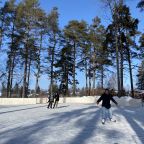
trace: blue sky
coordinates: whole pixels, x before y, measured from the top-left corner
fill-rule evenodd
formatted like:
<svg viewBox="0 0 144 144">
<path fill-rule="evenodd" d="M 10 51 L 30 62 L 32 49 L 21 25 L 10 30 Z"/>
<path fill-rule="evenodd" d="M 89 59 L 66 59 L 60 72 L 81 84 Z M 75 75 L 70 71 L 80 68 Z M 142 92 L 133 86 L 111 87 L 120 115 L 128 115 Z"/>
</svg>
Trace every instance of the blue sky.
<svg viewBox="0 0 144 144">
<path fill-rule="evenodd" d="M 95 1 L 99 1 L 97 0 L 41 0 L 41 5 L 47 12 L 51 10 L 51 8 L 55 6 L 58 7 L 60 15 L 60 26 L 62 26 L 62 27 L 67 24 L 69 20 L 75 19 L 80 20 L 86 20 L 87 22 L 91 22 L 92 18 L 93 18 L 97 15 L 102 14 L 102 11 L 100 11 L 100 3 Z"/>
<path fill-rule="evenodd" d="M 102 23 L 105 25 L 107 25 L 109 22 L 110 21 L 106 19 L 109 17 L 108 14 L 104 14 L 107 13 L 107 9 L 106 9 L 101 1 L 103 0 L 40 0 L 40 3 L 43 9 L 44 8 L 48 13 L 54 6 L 58 7 L 60 15 L 60 20 L 59 22 L 61 27 L 65 26 L 68 22 L 69 21 L 73 19 L 81 20 L 85 20 L 89 23 L 91 23 L 92 19 L 96 16 L 98 16 L 102 19 Z M 133 16 L 133 17 L 138 18 L 142 20 L 143 20 L 144 13 L 141 13 L 140 11 L 136 6 L 139 1 L 140 0 L 125 0 L 127 1 L 126 3 L 130 8 L 131 12 Z M 144 24 L 144 20 L 143 23 L 141 20 L 140 24 L 140 28 L 142 28 L 142 23 Z"/>
</svg>

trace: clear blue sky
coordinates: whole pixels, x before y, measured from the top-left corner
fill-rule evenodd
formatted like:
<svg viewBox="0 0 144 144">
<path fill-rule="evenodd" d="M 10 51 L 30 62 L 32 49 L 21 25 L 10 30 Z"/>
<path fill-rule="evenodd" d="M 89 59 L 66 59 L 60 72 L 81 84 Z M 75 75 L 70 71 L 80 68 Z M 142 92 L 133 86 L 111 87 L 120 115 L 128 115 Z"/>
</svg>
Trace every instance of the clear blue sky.
<svg viewBox="0 0 144 144">
<path fill-rule="evenodd" d="M 102 20 L 103 24 L 108 24 L 109 22 L 107 19 L 108 16 L 109 18 L 108 14 L 104 14 L 108 11 L 104 8 L 102 1 L 101 3 L 102 0 L 40 0 L 41 5 L 48 13 L 54 6 L 58 7 L 60 15 L 60 20 L 59 22 L 61 27 L 62 27 L 67 24 L 69 20 L 75 19 L 80 20 L 85 20 L 89 23 L 91 23 L 91 20 L 96 16 L 98 16 L 103 19 Z M 125 0 L 127 1 L 126 3 L 129 7 L 130 5 L 131 14 L 132 12 L 133 17 L 138 18 L 142 20 L 143 20 L 144 13 L 141 13 L 139 9 L 136 8 L 137 3 L 141 0 Z M 142 26 L 141 23 L 140 26 Z M 144 20 L 143 23 L 144 25 Z"/>
</svg>

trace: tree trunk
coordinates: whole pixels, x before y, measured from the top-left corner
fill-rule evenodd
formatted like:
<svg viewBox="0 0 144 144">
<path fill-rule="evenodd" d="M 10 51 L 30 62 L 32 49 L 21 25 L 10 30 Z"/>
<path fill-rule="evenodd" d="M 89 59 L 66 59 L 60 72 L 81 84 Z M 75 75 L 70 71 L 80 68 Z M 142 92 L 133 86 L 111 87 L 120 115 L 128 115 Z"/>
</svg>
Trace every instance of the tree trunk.
<svg viewBox="0 0 144 144">
<path fill-rule="evenodd" d="M 2 33 L 0 33 L 0 52 L 2 48 Z"/>
<path fill-rule="evenodd" d="M 93 95 L 95 95 L 95 82 L 96 76 L 95 75 L 96 71 L 94 69 L 93 71 Z"/>
<path fill-rule="evenodd" d="M 134 93 L 133 84 L 133 77 L 132 73 L 131 60 L 131 54 L 130 56 L 129 46 L 127 50 L 128 56 L 128 61 L 129 67 L 130 77 L 131 89 L 131 93 L 132 97 L 134 97 Z"/>
<path fill-rule="evenodd" d="M 68 68 L 66 66 L 66 94 L 68 97 Z"/>
<path fill-rule="evenodd" d="M 22 96 L 23 98 L 26 97 L 26 93 L 27 81 L 27 73 L 28 59 L 28 50 L 27 45 L 26 43 L 25 52 L 25 56 L 24 69 L 24 74 L 23 85 L 23 89 Z"/>
<path fill-rule="evenodd" d="M 28 72 L 27 81 L 26 92 L 26 96 L 28 94 L 29 86 L 30 79 L 31 67 L 31 60 L 30 58 L 28 65 Z"/>
<path fill-rule="evenodd" d="M 53 94 L 53 78 L 54 70 L 53 72 L 54 62 L 55 53 L 56 41 L 56 35 L 54 33 L 54 44 L 52 50 L 52 54 L 51 61 L 52 59 L 51 64 L 51 78 L 50 91 L 52 97 Z"/>
<path fill-rule="evenodd" d="M 103 66 L 101 66 L 101 87 L 103 90 L 103 85 L 104 73 Z"/>
<path fill-rule="evenodd" d="M 15 52 L 14 52 L 12 64 L 11 74 L 10 87 L 10 98 L 12 94 L 12 90 L 11 92 L 12 89 L 13 83 L 13 76 L 15 64 Z"/>
<path fill-rule="evenodd" d="M 124 58 L 123 51 L 123 46 L 121 36 L 122 32 L 119 27 L 118 31 L 120 35 L 119 39 L 120 53 L 120 96 L 124 95 L 123 94 L 123 68 L 124 70 L 123 65 Z M 123 4 L 123 0 L 121 2 L 121 4 Z"/>
<path fill-rule="evenodd" d="M 10 97 L 10 86 L 11 72 L 11 58 L 10 60 L 11 56 L 8 57 L 10 57 L 8 61 L 9 65 L 8 63 L 8 74 L 7 87 L 7 97 Z"/>
<path fill-rule="evenodd" d="M 123 51 L 121 46 L 120 58 L 121 56 L 121 68 L 120 66 L 121 70 L 120 68 L 121 72 L 121 77 L 120 75 L 121 81 L 120 80 L 121 87 L 120 85 L 121 89 L 121 93 L 120 91 L 121 95 L 123 95 Z"/>
<path fill-rule="evenodd" d="M 119 55 L 118 42 L 117 29 L 116 31 L 116 37 L 115 35 L 116 41 L 116 56 L 117 70 L 117 79 L 118 93 L 118 97 L 122 96 L 120 94 L 120 84 L 119 71 Z"/>
<path fill-rule="evenodd" d="M 12 66 L 11 68 L 13 68 L 11 69 L 11 81 L 10 81 L 10 98 L 12 94 L 12 91 L 11 91 L 12 90 L 12 86 L 13 86 L 13 73 L 14 73 L 14 68 L 15 68 L 15 58 L 16 58 L 16 51 L 13 51 Z M 12 40 L 13 41 L 13 40 Z M 12 43 L 13 43 L 13 42 Z"/>
<path fill-rule="evenodd" d="M 3 34 L 3 30 L 4 22 L 2 19 L 2 22 L 0 32 L 0 50 L 1 52 L 2 44 Z"/>
<path fill-rule="evenodd" d="M 76 92 L 76 86 L 75 81 L 76 83 L 75 77 L 75 73 L 76 59 L 76 45 L 74 41 L 74 59 L 73 72 L 73 95 L 74 97 L 76 95 L 75 90 Z"/>
<path fill-rule="evenodd" d="M 89 68 L 89 97 L 91 94 L 91 76 L 90 69 L 92 68 Z"/>
<path fill-rule="evenodd" d="M 11 44 L 10 48 L 9 61 L 8 59 L 9 63 L 8 68 L 9 69 L 8 72 L 9 70 L 8 75 L 7 90 L 7 97 L 11 97 L 12 82 L 13 80 L 13 72 L 14 66 L 15 54 L 13 46 L 14 44 L 14 24 L 12 28 L 11 39 Z"/>
<path fill-rule="evenodd" d="M 36 95 L 39 84 L 40 70 L 40 55 L 42 47 L 42 35 L 41 33 L 40 43 L 40 47 L 38 51 L 38 57 L 37 70 L 36 79 L 35 92 L 35 98 L 36 96 Z"/>
<path fill-rule="evenodd" d="M 86 97 L 88 94 L 88 75 L 87 77 L 88 72 L 87 67 L 87 63 L 85 59 L 85 72 L 86 84 Z"/>
<path fill-rule="evenodd" d="M 89 96 L 91 96 L 91 77 L 89 77 Z"/>
<path fill-rule="evenodd" d="M 134 93 L 133 84 L 133 77 L 132 73 L 131 60 L 131 56 L 129 46 L 129 44 L 126 36 L 126 43 L 127 51 L 127 55 L 129 67 L 130 77 L 131 89 L 131 93 L 132 97 L 134 97 Z M 126 30 L 126 35 L 128 35 L 127 32 Z"/>
</svg>

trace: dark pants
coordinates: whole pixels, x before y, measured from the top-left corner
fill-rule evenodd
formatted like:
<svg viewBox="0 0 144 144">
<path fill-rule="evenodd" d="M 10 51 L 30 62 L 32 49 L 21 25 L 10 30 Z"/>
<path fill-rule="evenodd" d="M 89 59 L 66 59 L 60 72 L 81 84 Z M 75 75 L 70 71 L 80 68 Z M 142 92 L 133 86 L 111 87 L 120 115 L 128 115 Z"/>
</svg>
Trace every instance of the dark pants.
<svg viewBox="0 0 144 144">
<path fill-rule="evenodd" d="M 57 107 L 58 105 L 58 101 L 55 100 L 53 108 Z"/>
<path fill-rule="evenodd" d="M 49 101 L 47 108 L 52 108 L 53 101 Z"/>
</svg>

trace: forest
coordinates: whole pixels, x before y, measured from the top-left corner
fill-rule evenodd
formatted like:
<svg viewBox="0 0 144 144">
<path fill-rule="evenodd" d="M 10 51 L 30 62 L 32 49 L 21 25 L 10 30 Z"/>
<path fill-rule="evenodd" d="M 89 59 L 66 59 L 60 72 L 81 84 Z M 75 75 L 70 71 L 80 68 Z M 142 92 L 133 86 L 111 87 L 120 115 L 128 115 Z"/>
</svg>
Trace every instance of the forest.
<svg viewBox="0 0 144 144">
<path fill-rule="evenodd" d="M 82 95 L 95 95 L 97 90 L 105 89 L 106 77 L 114 68 L 116 70 L 116 74 L 114 74 L 107 86 L 116 85 L 117 95 L 122 97 L 125 93 L 124 80 L 125 73 L 127 73 L 130 80 L 130 92 L 132 97 L 134 97 L 133 69 L 138 69 L 137 74 L 137 88 L 144 91 L 144 33 L 138 30 L 139 23 L 139 19 L 133 18 L 129 7 L 125 4 L 123 0 L 103 0 L 103 3 L 109 10 L 111 18 L 111 22 L 106 28 L 102 23 L 102 19 L 96 16 L 92 19 L 92 23 L 88 24 L 86 20 L 70 20 L 64 28 L 60 28 L 59 23 L 59 9 L 56 7 L 52 8 L 50 12 L 47 12 L 41 8 L 39 0 L 22 0 L 18 2 L 15 0 L 7 0 L 4 4 L 0 3 L 0 76 L 1 92 L 2 96 L 10 98 L 13 97 L 29 97 L 30 85 L 31 78 L 35 80 L 35 89 L 31 90 L 33 94 L 33 97 L 37 97 L 42 92 L 40 84 L 40 79 L 44 74 L 47 79 L 48 83 L 46 83 L 48 93 L 52 93 L 59 89 L 64 90 L 64 95 L 69 95 L 76 96 L 79 82 L 77 79 L 77 70 L 82 71 L 85 76 L 85 86 L 81 91 Z M 141 12 L 143 15 L 144 1 L 140 1 L 136 6 Z M 136 66 L 132 61 L 139 60 L 141 64 Z"/>
</svg>

